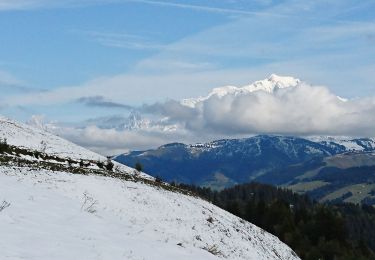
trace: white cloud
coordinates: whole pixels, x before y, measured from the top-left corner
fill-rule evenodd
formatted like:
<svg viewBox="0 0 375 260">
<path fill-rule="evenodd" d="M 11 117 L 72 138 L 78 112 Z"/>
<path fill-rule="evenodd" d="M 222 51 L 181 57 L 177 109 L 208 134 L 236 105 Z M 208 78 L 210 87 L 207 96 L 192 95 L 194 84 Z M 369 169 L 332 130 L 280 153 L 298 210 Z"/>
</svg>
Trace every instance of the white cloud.
<svg viewBox="0 0 375 260">
<path fill-rule="evenodd" d="M 0 0 L 0 10 L 9 10 L 18 9 L 29 8 L 35 5 L 41 1 L 35 1 L 29 0 L 31 1 L 25 0 Z"/>
<path fill-rule="evenodd" d="M 98 31 L 85 31 L 73 30 L 74 33 L 79 33 L 83 34 L 87 36 L 94 41 L 104 46 L 118 48 L 130 49 L 135 50 L 142 50 L 159 51 L 167 46 L 166 45 L 154 42 L 147 38 L 136 35 L 125 33 L 102 32 Z"/>
<path fill-rule="evenodd" d="M 55 8 L 78 7 L 92 5 L 103 4 L 107 4 L 121 2 L 125 2 L 121 0 L 0 0 L 0 11 L 13 10 L 31 10 L 36 9 Z"/>
<path fill-rule="evenodd" d="M 62 1 L 54 0 L 0 0 L 0 10 L 24 10 L 49 7 L 57 6 L 61 6 L 69 3 L 72 4 L 73 2 L 69 0 Z"/>
<path fill-rule="evenodd" d="M 280 14 L 268 12 L 253 11 L 244 9 L 228 8 L 222 8 L 213 6 L 205 5 L 187 4 L 176 1 L 167 1 L 145 0 L 0 0 L 0 10 L 24 10 L 46 8 L 54 8 L 71 7 L 91 5 L 100 4 L 110 4 L 114 3 L 118 4 L 125 3 L 133 3 L 173 8 L 186 9 L 194 11 L 203 12 L 215 13 L 229 15 L 248 15 L 283 16 Z"/>
<path fill-rule="evenodd" d="M 279 90 L 272 94 L 261 91 L 244 94 L 228 94 L 222 97 L 214 95 L 207 99 L 197 103 L 193 109 L 175 102 L 168 102 L 156 105 L 152 110 L 170 118 L 174 122 L 185 125 L 188 130 L 193 132 L 197 135 L 208 132 L 227 136 L 265 133 L 295 135 L 340 135 L 363 136 L 375 136 L 375 97 L 349 100 L 345 103 L 339 99 L 325 87 L 314 87 L 304 84 L 295 87 Z"/>
<path fill-rule="evenodd" d="M 0 109 L 2 109 L 6 107 L 8 107 L 8 98 L 12 96 L 16 96 L 21 95 L 27 93 L 37 92 L 43 90 L 28 87 L 25 82 L 19 79 L 12 74 L 8 72 L 0 70 L 0 94 L 1 92 L 0 100 L 1 106 L 0 104 Z"/>
<path fill-rule="evenodd" d="M 13 75 L 8 72 L 0 70 L 0 86 L 6 85 L 9 86 L 16 86 L 23 85 L 26 84 L 22 81 L 18 79 Z"/>
<path fill-rule="evenodd" d="M 178 132 L 169 132 L 141 130 L 132 131 L 128 130 L 104 129 L 93 126 L 88 126 L 84 128 L 60 127 L 55 129 L 54 132 L 64 137 L 73 142 L 88 148 L 101 154 L 108 155 L 114 155 L 123 153 L 129 150 L 142 150 L 151 148 L 155 148 L 161 145 L 179 140 L 185 142 L 194 141 L 195 139 L 182 131 Z"/>
<path fill-rule="evenodd" d="M 281 17 L 284 15 L 277 13 L 269 12 L 253 11 L 241 9 L 226 8 L 222 8 L 209 6 L 189 4 L 174 2 L 167 1 L 145 0 L 126 0 L 129 2 L 143 3 L 144 4 L 160 6 L 176 8 L 188 9 L 190 10 L 208 12 L 216 13 L 220 13 L 234 15 L 244 15 L 249 16 L 249 15 L 253 16 L 255 15 L 270 16 Z"/>
</svg>

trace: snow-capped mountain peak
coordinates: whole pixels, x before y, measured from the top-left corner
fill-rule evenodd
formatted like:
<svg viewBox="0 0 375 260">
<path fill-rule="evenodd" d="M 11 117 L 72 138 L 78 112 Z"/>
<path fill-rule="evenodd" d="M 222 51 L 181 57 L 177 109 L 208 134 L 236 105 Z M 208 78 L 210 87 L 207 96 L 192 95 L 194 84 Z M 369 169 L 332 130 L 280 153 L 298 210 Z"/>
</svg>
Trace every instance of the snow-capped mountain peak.
<svg viewBox="0 0 375 260">
<path fill-rule="evenodd" d="M 215 88 L 205 97 L 191 98 L 182 100 L 181 103 L 186 106 L 193 107 L 198 103 L 208 99 L 214 96 L 221 98 L 227 95 L 233 95 L 246 94 L 258 91 L 264 91 L 268 93 L 272 93 L 278 89 L 281 89 L 291 87 L 296 87 L 302 82 L 298 79 L 293 77 L 287 76 L 280 76 L 275 74 L 271 74 L 267 79 L 260 80 L 254 82 L 249 85 L 246 85 L 242 87 L 230 86 L 226 86 Z"/>
<path fill-rule="evenodd" d="M 215 96 L 222 97 L 228 94 L 232 94 L 237 92 L 240 91 L 240 88 L 233 86 L 222 86 L 224 87 L 219 87 L 215 88 L 211 91 L 207 97 Z"/>
<path fill-rule="evenodd" d="M 131 111 L 131 112 L 128 117 L 128 121 L 126 125 L 125 123 L 122 128 L 128 130 L 136 130 L 150 127 L 150 120 L 144 119 L 140 113 L 136 111 Z"/>
<path fill-rule="evenodd" d="M 268 78 L 263 80 L 257 81 L 247 86 L 243 87 L 243 88 L 248 90 L 250 92 L 258 91 L 260 90 L 265 91 L 271 93 L 278 89 L 284 88 L 293 87 L 297 86 L 301 81 L 298 79 L 293 77 L 287 76 L 280 76 L 275 74 L 271 74 Z"/>
</svg>

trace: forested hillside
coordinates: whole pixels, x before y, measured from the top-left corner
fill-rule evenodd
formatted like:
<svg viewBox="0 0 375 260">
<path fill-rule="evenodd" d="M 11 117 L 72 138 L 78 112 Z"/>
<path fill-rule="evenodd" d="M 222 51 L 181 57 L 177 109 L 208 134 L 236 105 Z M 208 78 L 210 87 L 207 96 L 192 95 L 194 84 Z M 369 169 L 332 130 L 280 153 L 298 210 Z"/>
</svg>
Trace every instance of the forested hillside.
<svg viewBox="0 0 375 260">
<path fill-rule="evenodd" d="M 370 206 L 357 206 L 353 204 L 325 205 L 312 201 L 306 196 L 299 195 L 288 190 L 272 187 L 274 186 L 254 183 L 235 186 L 221 191 L 214 191 L 208 188 L 204 188 L 187 185 L 178 185 L 184 188 L 191 190 L 222 208 L 255 224 L 278 237 L 287 244 L 303 259 L 315 260 L 320 259 L 375 259 L 375 233 L 375 209 Z"/>
</svg>

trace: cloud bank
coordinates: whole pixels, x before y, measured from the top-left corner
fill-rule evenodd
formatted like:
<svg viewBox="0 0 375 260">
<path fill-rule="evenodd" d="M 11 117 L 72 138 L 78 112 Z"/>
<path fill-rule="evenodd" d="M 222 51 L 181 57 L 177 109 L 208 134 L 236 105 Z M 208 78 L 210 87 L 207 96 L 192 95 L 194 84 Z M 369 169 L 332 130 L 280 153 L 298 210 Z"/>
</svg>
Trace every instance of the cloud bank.
<svg viewBox="0 0 375 260">
<path fill-rule="evenodd" d="M 209 132 L 225 136 L 259 134 L 263 133 L 293 135 L 339 135 L 362 136 L 375 136 L 375 97 L 362 98 L 345 101 L 332 93 L 326 87 L 312 86 L 301 84 L 296 87 L 276 90 L 273 94 L 262 91 L 241 94 L 233 93 L 222 96 L 214 95 L 202 101 L 196 103 L 194 107 L 188 107 L 176 101 L 170 101 L 146 107 L 146 111 L 159 114 L 168 118 L 171 122 L 183 125 L 188 130 L 196 133 Z"/>
<path fill-rule="evenodd" d="M 104 154 L 115 154 L 131 150 L 141 150 L 155 147 L 172 142 L 183 142 L 188 143 L 203 142 L 223 138 L 231 138 L 246 137 L 258 134 L 274 134 L 300 136 L 325 135 L 334 136 L 375 137 L 375 97 L 358 98 L 347 100 L 338 97 L 326 87 L 309 85 L 298 80 L 292 80 L 293 84 L 285 87 L 285 82 L 273 81 L 269 78 L 241 88 L 227 87 L 215 89 L 208 96 L 190 99 L 190 103 L 185 101 L 172 100 L 151 104 L 146 104 L 132 111 L 129 117 L 117 116 L 88 120 L 76 127 L 55 127 L 54 131 L 72 141 Z M 100 97 L 81 99 L 89 105 L 108 106 L 118 105 L 104 100 Z M 271 85 L 272 89 L 263 90 L 265 84 Z M 258 86 L 261 90 L 254 91 L 254 86 Z M 278 77 L 283 80 L 287 78 Z"/>
</svg>

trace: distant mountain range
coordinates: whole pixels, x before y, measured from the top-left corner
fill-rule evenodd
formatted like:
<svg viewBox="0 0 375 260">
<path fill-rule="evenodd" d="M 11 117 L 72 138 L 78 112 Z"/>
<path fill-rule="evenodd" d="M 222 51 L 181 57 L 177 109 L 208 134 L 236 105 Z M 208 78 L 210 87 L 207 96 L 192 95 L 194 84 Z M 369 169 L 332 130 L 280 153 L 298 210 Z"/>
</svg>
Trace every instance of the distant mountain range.
<svg viewBox="0 0 375 260">
<path fill-rule="evenodd" d="M 313 137 L 305 138 L 282 136 L 260 135 L 244 139 L 229 139 L 200 144 L 190 145 L 175 143 L 164 145 L 154 150 L 140 151 L 135 151 L 116 156 L 114 160 L 129 166 L 134 166 L 138 161 L 142 164 L 145 171 L 151 175 L 160 177 L 165 180 L 210 187 L 220 189 L 240 183 L 255 181 L 289 187 L 299 192 L 308 192 L 315 198 L 332 201 L 345 197 L 343 200 L 349 200 L 349 194 L 355 192 L 356 185 L 366 185 L 367 193 L 350 199 L 354 202 L 359 202 L 363 200 L 372 204 L 372 200 L 375 196 L 371 195 L 375 174 L 375 140 L 370 138 L 353 138 Z"/>
</svg>

